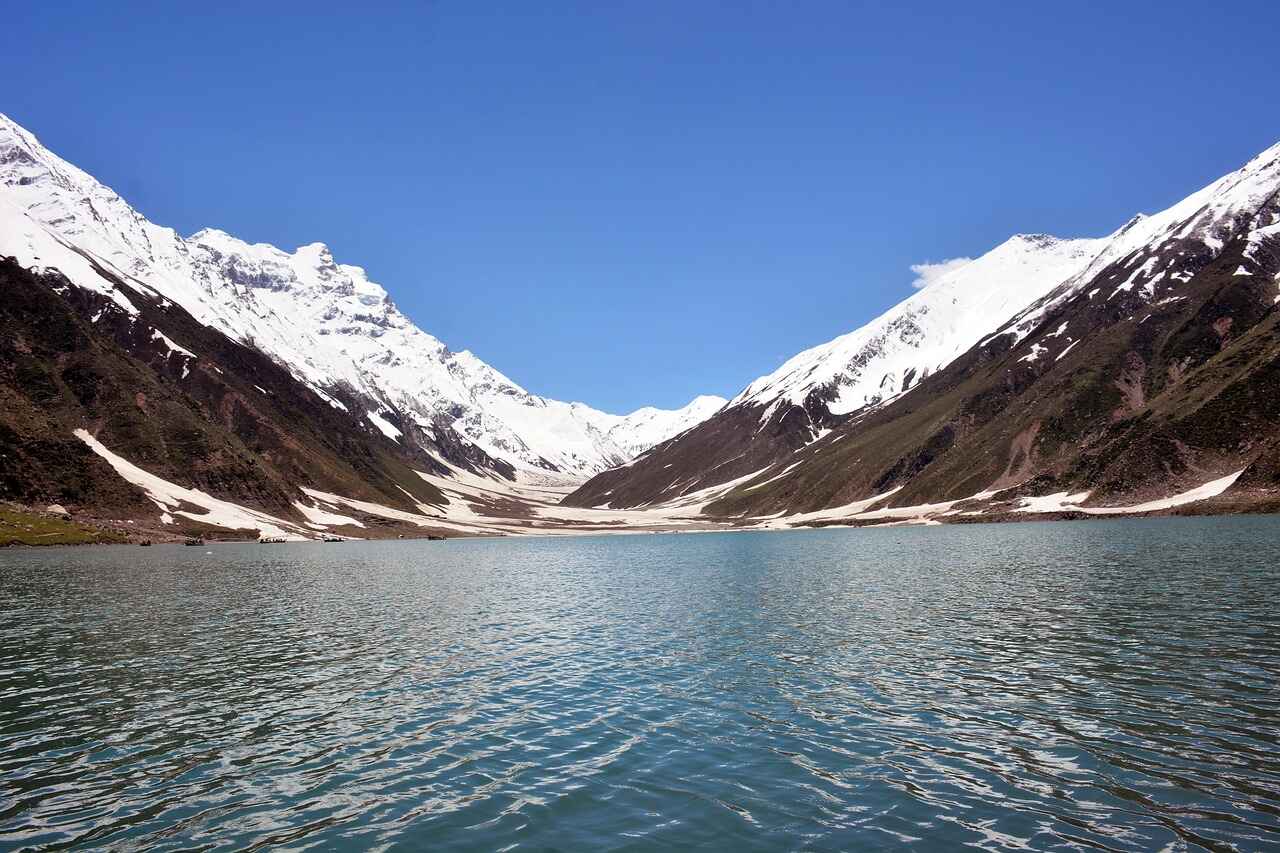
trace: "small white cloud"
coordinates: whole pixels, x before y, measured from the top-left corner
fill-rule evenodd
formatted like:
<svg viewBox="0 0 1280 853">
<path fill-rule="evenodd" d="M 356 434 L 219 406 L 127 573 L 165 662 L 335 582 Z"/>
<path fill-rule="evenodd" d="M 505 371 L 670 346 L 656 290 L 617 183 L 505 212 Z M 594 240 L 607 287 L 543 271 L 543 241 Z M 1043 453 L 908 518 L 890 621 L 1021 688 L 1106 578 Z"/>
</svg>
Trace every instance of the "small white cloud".
<svg viewBox="0 0 1280 853">
<path fill-rule="evenodd" d="M 910 270 L 918 276 L 912 281 L 911 286 L 916 289 L 921 289 L 928 286 L 943 276 L 970 263 L 974 259 L 967 257 L 958 257 L 935 263 L 928 262 L 910 265 Z"/>
</svg>

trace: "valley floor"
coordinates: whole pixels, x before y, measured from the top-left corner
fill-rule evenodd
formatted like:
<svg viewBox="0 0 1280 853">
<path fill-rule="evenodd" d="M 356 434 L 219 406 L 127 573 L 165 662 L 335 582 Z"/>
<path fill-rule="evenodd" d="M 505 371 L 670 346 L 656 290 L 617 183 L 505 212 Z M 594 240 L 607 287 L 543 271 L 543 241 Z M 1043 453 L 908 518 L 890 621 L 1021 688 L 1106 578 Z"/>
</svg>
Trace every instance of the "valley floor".
<svg viewBox="0 0 1280 853">
<path fill-rule="evenodd" d="M 621 534 L 731 530 L 777 530 L 848 526 L 936 525 L 1164 514 L 1204 514 L 1278 511 L 1280 494 L 1232 491 L 1240 472 L 1213 479 L 1185 491 L 1119 506 L 1088 506 L 1089 491 L 1018 497 L 1012 489 L 980 492 L 967 498 L 907 506 L 892 506 L 898 488 L 847 505 L 814 511 L 720 519 L 703 513 L 705 507 L 768 470 L 642 508 L 572 507 L 560 503 L 579 483 L 573 479 L 523 474 L 518 482 L 473 473 L 444 463 L 449 475 L 417 474 L 440 491 L 444 501 L 433 504 L 414 502 L 412 510 L 303 487 L 294 507 L 302 520 L 269 514 L 166 481 L 127 461 L 84 433 L 81 438 L 123 478 L 143 490 L 161 512 L 159 518 L 107 518 L 88 513 L 71 518 L 39 508 L 13 508 L 0 515 L 0 544 L 26 545 L 140 541 L 173 542 L 196 536 L 211 541 L 411 538 L 499 536 Z"/>
</svg>

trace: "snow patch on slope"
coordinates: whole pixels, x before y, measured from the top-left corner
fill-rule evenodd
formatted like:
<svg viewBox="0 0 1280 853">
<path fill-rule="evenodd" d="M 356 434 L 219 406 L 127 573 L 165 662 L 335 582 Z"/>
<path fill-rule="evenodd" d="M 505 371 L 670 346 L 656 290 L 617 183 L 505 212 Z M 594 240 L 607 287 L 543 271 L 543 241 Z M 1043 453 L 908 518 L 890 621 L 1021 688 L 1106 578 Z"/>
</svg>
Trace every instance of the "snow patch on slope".
<svg viewBox="0 0 1280 853">
<path fill-rule="evenodd" d="M 153 330 L 151 339 L 160 341 L 164 343 L 171 354 L 180 354 L 192 358 L 196 358 L 195 354 L 177 344 L 158 330 Z"/>
<path fill-rule="evenodd" d="M 403 433 L 393 424 L 384 417 L 381 413 L 370 411 L 366 413 L 366 418 L 381 432 L 386 436 L 393 441 L 399 441 Z"/>
<path fill-rule="evenodd" d="M 1038 497 L 1024 498 L 1021 506 L 1015 511 L 1027 513 L 1078 512 L 1093 515 L 1132 514 L 1165 510 L 1215 497 L 1223 493 L 1234 484 L 1245 469 L 1208 482 L 1187 491 L 1165 498 L 1127 506 L 1086 507 L 1078 505 L 1089 498 L 1090 491 L 1070 495 L 1064 492 Z"/>
<path fill-rule="evenodd" d="M 96 454 L 107 462 L 122 478 L 143 490 L 162 512 L 181 516 L 210 525 L 231 529 L 257 529 L 261 536 L 294 539 L 309 538 L 298 533 L 293 524 L 260 511 L 251 509 L 213 497 L 199 490 L 180 486 L 144 470 L 108 449 L 84 429 L 77 429 L 73 433 Z M 205 513 L 196 513 L 179 507 L 191 505 L 204 509 Z"/>
</svg>

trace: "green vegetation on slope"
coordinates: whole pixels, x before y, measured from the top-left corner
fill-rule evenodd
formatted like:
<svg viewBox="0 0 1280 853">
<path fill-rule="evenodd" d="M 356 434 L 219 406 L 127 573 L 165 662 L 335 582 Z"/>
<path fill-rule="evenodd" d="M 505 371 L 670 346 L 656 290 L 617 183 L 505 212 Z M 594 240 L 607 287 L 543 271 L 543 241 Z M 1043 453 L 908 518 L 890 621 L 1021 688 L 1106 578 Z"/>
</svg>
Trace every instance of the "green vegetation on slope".
<svg viewBox="0 0 1280 853">
<path fill-rule="evenodd" d="M 65 545 L 124 542 L 126 538 L 114 532 L 92 528 L 61 518 L 45 514 L 28 512 L 0 506 L 0 547 L 15 545 Z"/>
</svg>

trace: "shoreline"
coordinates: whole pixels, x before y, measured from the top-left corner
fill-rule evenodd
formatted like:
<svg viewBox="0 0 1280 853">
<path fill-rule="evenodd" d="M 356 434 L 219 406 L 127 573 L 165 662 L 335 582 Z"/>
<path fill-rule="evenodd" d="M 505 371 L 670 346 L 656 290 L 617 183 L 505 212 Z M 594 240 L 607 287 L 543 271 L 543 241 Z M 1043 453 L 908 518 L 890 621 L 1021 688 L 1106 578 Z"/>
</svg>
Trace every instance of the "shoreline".
<svg viewBox="0 0 1280 853">
<path fill-rule="evenodd" d="M 347 543 L 473 540 L 504 540 L 653 535 L 765 532 L 796 532 L 835 529 L 872 529 L 1056 522 L 1116 521 L 1152 518 L 1188 518 L 1280 515 L 1280 502 L 1270 501 L 1223 507 L 1187 505 L 1142 513 L 1115 513 L 1103 515 L 1069 511 L 1030 514 L 1009 512 L 945 518 L 918 518 L 883 521 L 834 520 L 791 526 L 772 526 L 723 523 L 717 526 L 660 529 L 637 527 L 615 527 L 607 529 L 569 526 L 552 529 L 528 528 L 528 533 L 465 533 L 443 536 L 425 531 L 376 537 L 346 537 L 339 541 L 326 543 L 323 539 L 291 539 L 266 543 L 252 538 L 207 538 L 202 546 L 245 544 L 278 546 L 300 544 L 343 544 Z M 149 537 L 139 532 L 136 541 L 106 538 L 96 541 L 0 542 L 0 550 L 71 548 L 91 546 L 136 547 L 186 546 L 184 536 Z M 81 529 L 95 529 L 107 535 L 126 532 L 115 526 L 98 527 L 91 521 L 70 516 L 65 521 Z M 716 520 L 708 519 L 708 526 L 717 524 Z M 149 540 L 150 545 L 142 545 L 142 540 Z"/>
</svg>

